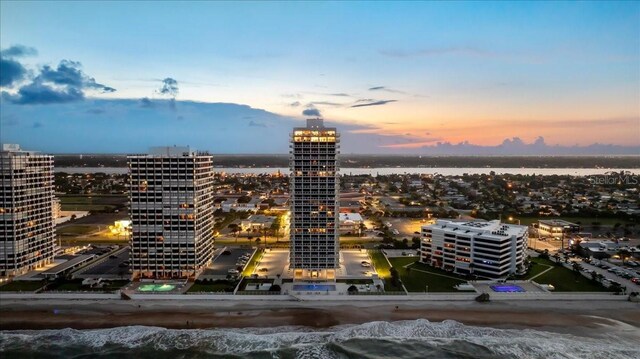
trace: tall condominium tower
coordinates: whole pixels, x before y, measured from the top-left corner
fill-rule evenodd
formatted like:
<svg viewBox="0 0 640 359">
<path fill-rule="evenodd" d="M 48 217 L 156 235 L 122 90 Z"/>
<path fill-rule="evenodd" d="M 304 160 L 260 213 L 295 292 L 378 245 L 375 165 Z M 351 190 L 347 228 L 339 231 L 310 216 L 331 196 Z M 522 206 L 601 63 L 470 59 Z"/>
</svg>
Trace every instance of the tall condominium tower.
<svg viewBox="0 0 640 359">
<path fill-rule="evenodd" d="M 308 119 L 306 127 L 294 128 L 291 138 L 290 165 L 290 204 L 291 208 L 290 227 L 290 268 L 295 270 L 295 278 L 320 277 L 330 279 L 335 278 L 335 268 L 339 267 L 338 219 L 339 211 L 339 204 L 338 200 L 339 188 L 338 164 L 337 159 L 339 152 L 339 135 L 334 128 L 325 128 L 322 119 Z"/>
<path fill-rule="evenodd" d="M 10 145 L 4 144 L 0 155 L 0 276 L 7 276 L 19 275 L 52 262 L 54 255 L 55 240 L 54 221 L 52 213 L 54 196 L 53 177 L 53 156 L 32 152 L 22 151 L 18 145 Z"/>
<path fill-rule="evenodd" d="M 134 277 L 161 278 L 182 278 L 194 276 L 212 259 L 213 249 L 213 177 L 212 156 L 206 153 L 198 153 L 186 147 L 159 147 L 151 149 L 149 154 L 128 156 L 130 172 L 130 205 L 132 224 L 131 251 L 130 262 Z"/>
</svg>

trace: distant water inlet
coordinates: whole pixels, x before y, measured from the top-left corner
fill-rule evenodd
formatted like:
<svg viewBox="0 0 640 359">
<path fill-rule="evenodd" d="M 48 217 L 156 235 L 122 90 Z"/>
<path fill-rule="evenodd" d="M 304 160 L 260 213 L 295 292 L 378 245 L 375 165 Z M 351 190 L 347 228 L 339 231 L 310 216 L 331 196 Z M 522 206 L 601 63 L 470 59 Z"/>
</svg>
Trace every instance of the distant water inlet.
<svg viewBox="0 0 640 359">
<path fill-rule="evenodd" d="M 479 174 L 489 174 L 493 172 L 497 174 L 531 175 L 564 175 L 581 176 L 604 175 L 612 173 L 628 172 L 634 174 L 640 174 L 640 168 L 626 168 L 622 169 L 602 168 L 491 168 L 487 167 L 475 168 L 424 168 L 420 167 L 410 168 L 406 167 L 392 168 L 352 168 L 344 167 L 340 169 L 340 174 L 351 175 L 370 175 L 374 176 L 381 175 L 404 174 L 429 174 L 433 175 L 438 174 L 448 176 L 460 176 L 466 174 L 472 175 Z M 54 172 L 63 172 L 75 174 L 105 173 L 110 174 L 126 174 L 129 168 L 123 167 L 56 167 Z M 289 168 L 279 167 L 257 168 L 220 168 L 213 168 L 216 173 L 241 174 L 271 174 L 276 173 L 289 174 Z"/>
<path fill-rule="evenodd" d="M 373 322 L 356 325 L 346 325 L 316 330 L 307 327 L 295 326 L 270 328 L 224 329 L 195 329 L 181 330 L 139 326 L 92 330 L 77 330 L 71 329 L 34 331 L 30 330 L 0 332 L 0 356 L 4 358 L 45 357 L 49 358 L 140 357 L 159 359 L 168 358 L 351 358 L 395 358 L 399 359 L 446 358 L 484 359 L 497 358 L 585 358 L 612 359 L 640 358 L 640 348 L 636 339 L 624 335 L 623 328 L 612 327 L 602 328 L 603 337 L 583 336 L 551 332 L 534 329 L 501 329 L 467 326 L 454 321 L 432 322 L 422 319 L 418 320 L 391 322 Z"/>
</svg>

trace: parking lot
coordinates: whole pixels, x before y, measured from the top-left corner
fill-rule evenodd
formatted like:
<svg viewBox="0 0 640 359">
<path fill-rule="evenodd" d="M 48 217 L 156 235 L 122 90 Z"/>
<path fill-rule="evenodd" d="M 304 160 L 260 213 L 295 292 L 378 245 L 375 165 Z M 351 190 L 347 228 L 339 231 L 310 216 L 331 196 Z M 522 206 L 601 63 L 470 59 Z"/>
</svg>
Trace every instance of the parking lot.
<svg viewBox="0 0 640 359">
<path fill-rule="evenodd" d="M 626 287 L 628 292 L 640 291 L 640 285 L 634 283 L 630 280 L 622 277 L 614 272 L 612 270 L 629 273 L 634 277 L 640 276 L 638 267 L 634 268 L 625 268 L 603 261 L 594 260 L 590 263 L 580 262 L 584 269 L 600 274 L 608 281 L 620 283 L 624 287 Z M 597 266 L 601 264 L 603 268 Z"/>
<path fill-rule="evenodd" d="M 228 275 L 230 269 L 237 269 L 239 260 L 243 255 L 247 254 L 251 255 L 254 251 L 251 249 L 228 248 L 216 257 L 210 267 L 204 270 L 200 277 L 201 278 L 223 279 Z"/>
<path fill-rule="evenodd" d="M 96 278 L 96 277 L 108 279 L 114 279 L 127 278 L 129 275 L 129 266 L 124 263 L 129 261 L 129 249 L 128 247 L 123 250 L 117 252 L 117 253 L 110 256 L 103 261 L 86 269 L 82 272 L 76 273 L 75 277 L 82 278 Z"/>
<path fill-rule="evenodd" d="M 286 275 L 285 271 L 288 272 L 288 268 L 289 251 L 281 249 L 274 249 L 272 250 L 268 250 L 264 252 L 262 258 L 258 264 L 257 263 L 255 274 L 259 274 L 259 277 L 264 277 L 275 278 L 278 274 L 282 275 Z"/>
<path fill-rule="evenodd" d="M 371 263 L 368 253 L 366 251 L 352 250 L 344 250 L 340 252 L 342 261 L 340 270 L 337 274 L 337 277 L 344 277 L 353 278 L 358 277 L 365 278 L 370 277 L 373 272 L 373 267 L 363 267 L 362 263 L 363 261 Z"/>
<path fill-rule="evenodd" d="M 390 231 L 397 230 L 398 232 L 397 237 L 405 237 L 409 239 L 415 236 L 419 236 L 421 230 L 421 226 L 427 224 L 420 219 L 404 218 L 397 218 L 386 217 L 382 218 L 382 224 L 391 224 Z M 418 234 L 414 233 L 418 231 Z"/>
</svg>

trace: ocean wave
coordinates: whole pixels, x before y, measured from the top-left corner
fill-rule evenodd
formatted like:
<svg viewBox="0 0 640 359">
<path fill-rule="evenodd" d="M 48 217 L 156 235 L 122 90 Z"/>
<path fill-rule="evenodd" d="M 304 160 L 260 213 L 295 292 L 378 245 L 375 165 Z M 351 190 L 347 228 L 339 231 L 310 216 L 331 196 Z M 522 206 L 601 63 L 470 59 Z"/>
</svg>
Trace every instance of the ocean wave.
<svg viewBox="0 0 640 359">
<path fill-rule="evenodd" d="M 640 349 L 635 340 L 613 335 L 598 338 L 586 337 L 528 329 L 520 330 L 467 326 L 454 321 L 432 322 L 422 319 L 409 321 L 387 322 L 373 322 L 357 325 L 345 325 L 319 330 L 303 327 L 250 328 L 246 329 L 168 329 L 157 327 L 135 326 L 90 330 L 78 330 L 74 329 L 0 332 L 0 353 L 10 356 L 36 356 L 46 354 L 62 357 L 128 356 L 136 357 L 143 352 L 147 357 L 152 352 L 154 358 L 171 357 L 214 356 L 245 357 L 300 358 L 337 358 L 352 357 L 375 358 L 381 357 L 414 358 L 598 358 L 606 359 L 640 358 Z"/>
</svg>

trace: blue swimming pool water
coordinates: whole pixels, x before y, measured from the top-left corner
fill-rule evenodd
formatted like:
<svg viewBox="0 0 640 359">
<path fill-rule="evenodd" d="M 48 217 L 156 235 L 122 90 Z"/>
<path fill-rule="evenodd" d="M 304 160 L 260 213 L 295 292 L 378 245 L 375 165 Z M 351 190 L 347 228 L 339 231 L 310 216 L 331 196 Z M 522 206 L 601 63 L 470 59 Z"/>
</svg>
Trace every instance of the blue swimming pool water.
<svg viewBox="0 0 640 359">
<path fill-rule="evenodd" d="M 525 290 L 521 287 L 517 285 L 491 285 L 490 287 L 493 291 L 498 292 L 505 292 L 509 293 L 514 292 L 525 292 Z"/>
<path fill-rule="evenodd" d="M 336 290 L 336 286 L 334 285 L 320 284 L 294 284 L 293 286 L 293 290 L 300 291 L 334 291 Z"/>
</svg>

